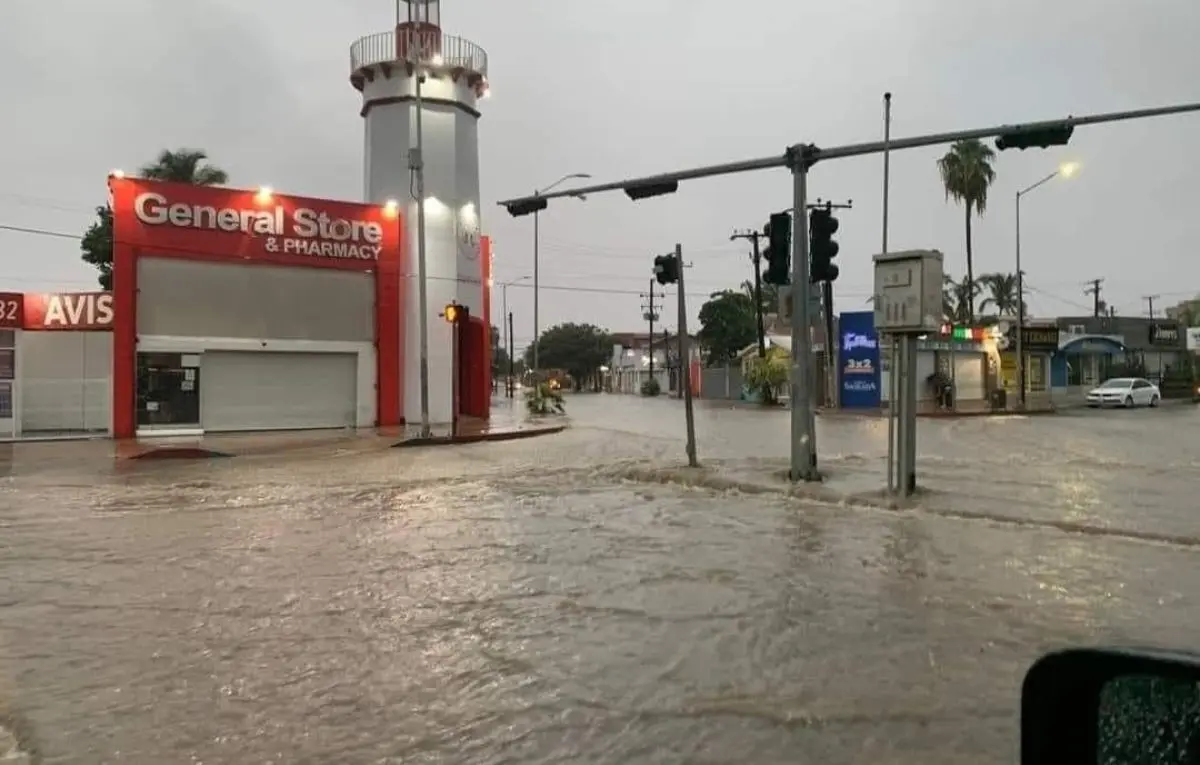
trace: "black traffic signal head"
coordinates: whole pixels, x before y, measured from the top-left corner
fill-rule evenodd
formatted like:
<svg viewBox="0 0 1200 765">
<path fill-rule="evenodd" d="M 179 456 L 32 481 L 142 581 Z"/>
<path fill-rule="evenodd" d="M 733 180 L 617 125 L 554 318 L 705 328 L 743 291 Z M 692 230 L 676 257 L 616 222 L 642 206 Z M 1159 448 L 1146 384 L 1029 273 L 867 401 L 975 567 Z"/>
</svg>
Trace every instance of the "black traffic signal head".
<svg viewBox="0 0 1200 765">
<path fill-rule="evenodd" d="M 996 138 L 995 144 L 998 150 L 1015 149 L 1040 148 L 1044 149 L 1053 146 L 1067 145 L 1073 133 L 1074 126 L 1068 122 L 1063 124 L 1033 129 L 1020 129 L 1005 133 Z"/>
<path fill-rule="evenodd" d="M 839 227 L 838 219 L 833 216 L 831 207 L 812 209 L 809 216 L 810 248 L 810 281 L 814 283 L 822 281 L 835 282 L 841 270 L 832 261 L 838 255 L 839 245 L 833 238 Z"/>
<path fill-rule="evenodd" d="M 547 208 L 548 202 L 545 198 L 535 197 L 529 199 L 513 202 L 506 205 L 506 209 L 512 217 L 519 217 L 529 215 Z"/>
<path fill-rule="evenodd" d="M 635 201 L 647 198 L 675 193 L 678 188 L 678 181 L 667 181 L 654 183 L 630 185 L 623 189 L 626 194 L 630 199 Z"/>
<path fill-rule="evenodd" d="M 679 273 L 679 264 L 675 255 L 672 254 L 656 256 L 654 260 L 654 273 L 657 282 L 662 285 L 674 283 L 678 283 Z"/>
<path fill-rule="evenodd" d="M 790 283 L 791 243 L 791 219 L 787 212 L 772 214 L 763 231 L 768 240 L 768 246 L 762 255 L 767 261 L 767 268 L 762 281 L 774 285 L 785 285 Z"/>
</svg>

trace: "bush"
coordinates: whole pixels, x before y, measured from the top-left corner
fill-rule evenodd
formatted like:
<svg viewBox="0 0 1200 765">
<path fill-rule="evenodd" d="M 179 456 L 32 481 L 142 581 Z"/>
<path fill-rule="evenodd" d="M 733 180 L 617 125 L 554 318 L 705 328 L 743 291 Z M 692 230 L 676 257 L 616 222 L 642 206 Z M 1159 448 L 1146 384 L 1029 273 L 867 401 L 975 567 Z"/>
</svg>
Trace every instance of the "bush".
<svg viewBox="0 0 1200 765">
<path fill-rule="evenodd" d="M 642 383 L 640 391 L 642 396 L 652 397 L 660 395 L 661 391 L 661 387 L 660 384 L 656 378 L 650 378 Z"/>
<path fill-rule="evenodd" d="M 745 384 L 752 390 L 760 394 L 762 403 L 768 405 L 777 405 L 779 391 L 788 383 L 790 376 L 790 355 L 781 348 L 770 348 L 764 357 L 753 357 L 747 366 Z"/>
<path fill-rule="evenodd" d="M 565 414 L 565 401 L 560 391 L 547 382 L 543 382 L 525 390 L 525 400 L 528 413 L 535 416 L 550 415 L 560 415 Z"/>
</svg>

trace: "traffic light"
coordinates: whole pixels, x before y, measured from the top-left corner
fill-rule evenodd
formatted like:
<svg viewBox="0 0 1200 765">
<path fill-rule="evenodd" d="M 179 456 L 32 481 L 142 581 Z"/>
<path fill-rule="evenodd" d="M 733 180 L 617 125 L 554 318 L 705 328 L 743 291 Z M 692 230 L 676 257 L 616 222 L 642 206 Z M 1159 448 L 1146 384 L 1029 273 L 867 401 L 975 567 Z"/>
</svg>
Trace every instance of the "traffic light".
<svg viewBox="0 0 1200 765">
<path fill-rule="evenodd" d="M 1040 148 L 1044 149 L 1053 146 L 1067 145 L 1073 133 L 1074 125 L 1067 123 L 1031 129 L 1021 129 L 1003 134 L 996 138 L 995 144 L 998 150 L 1015 149 Z"/>
<path fill-rule="evenodd" d="M 657 282 L 661 285 L 677 283 L 679 278 L 679 263 L 675 255 L 672 254 L 656 256 L 654 260 L 654 272 Z"/>
<path fill-rule="evenodd" d="M 763 231 L 768 240 L 768 245 L 762 255 L 767 261 L 767 268 L 762 280 L 768 284 L 781 286 L 790 284 L 791 243 L 791 218 L 787 212 L 772 214 Z"/>
<path fill-rule="evenodd" d="M 814 283 L 823 281 L 834 282 L 838 277 L 840 268 L 832 262 L 839 250 L 839 244 L 832 238 L 838 229 L 838 219 L 833 216 L 831 207 L 811 209 L 809 220 L 810 244 L 810 281 Z"/>
<path fill-rule="evenodd" d="M 453 302 L 446 305 L 441 315 L 447 323 L 453 324 L 466 322 L 469 317 L 469 307 Z"/>
</svg>

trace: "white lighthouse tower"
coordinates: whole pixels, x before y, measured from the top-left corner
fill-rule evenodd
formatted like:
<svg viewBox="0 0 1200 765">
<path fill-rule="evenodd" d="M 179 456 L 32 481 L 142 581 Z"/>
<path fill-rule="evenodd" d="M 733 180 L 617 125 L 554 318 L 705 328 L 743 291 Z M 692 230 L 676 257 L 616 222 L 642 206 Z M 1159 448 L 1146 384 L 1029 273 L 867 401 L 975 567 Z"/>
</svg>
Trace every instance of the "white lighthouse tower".
<svg viewBox="0 0 1200 765">
<path fill-rule="evenodd" d="M 396 28 L 360 39 L 351 46 L 351 83 L 361 92 L 364 123 L 364 200 L 381 204 L 394 199 L 406 210 L 407 256 L 405 299 L 404 413 L 407 423 L 421 423 L 421 386 L 422 324 L 428 326 L 428 420 L 433 423 L 450 423 L 453 409 L 453 342 L 451 328 L 438 316 L 451 301 L 467 306 L 474 317 L 483 315 L 482 265 L 480 261 L 480 192 L 477 130 L 479 101 L 488 94 L 487 55 L 481 47 L 463 38 L 442 33 L 439 0 L 398 0 Z M 423 162 L 425 306 L 422 323 L 417 195 L 421 179 L 416 167 Z"/>
</svg>

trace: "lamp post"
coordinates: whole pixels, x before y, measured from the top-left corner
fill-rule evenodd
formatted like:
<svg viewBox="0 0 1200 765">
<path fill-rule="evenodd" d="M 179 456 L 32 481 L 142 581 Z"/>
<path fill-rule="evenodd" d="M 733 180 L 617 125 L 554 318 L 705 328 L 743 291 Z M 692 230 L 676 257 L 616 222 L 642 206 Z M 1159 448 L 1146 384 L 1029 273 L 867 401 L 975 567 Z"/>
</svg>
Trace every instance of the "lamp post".
<svg viewBox="0 0 1200 765">
<path fill-rule="evenodd" d="M 540 242 L 539 211 L 534 211 L 534 237 L 533 294 L 533 350 L 532 359 L 534 373 L 539 370 L 539 359 L 538 350 L 540 334 L 539 299 Z M 553 183 L 539 190 L 535 190 L 534 197 L 547 193 L 566 181 L 574 179 L 588 179 L 592 177 L 589 173 L 572 173 L 563 176 Z"/>
<path fill-rule="evenodd" d="M 1026 368 L 1023 345 L 1024 311 L 1023 273 L 1021 261 L 1021 246 L 1020 219 L 1021 201 L 1026 195 L 1057 177 L 1069 178 L 1075 174 L 1079 168 L 1078 163 L 1069 162 L 1063 164 L 1053 172 L 1031 185 L 1016 192 L 1015 197 L 1015 261 L 1018 299 L 1016 329 L 1016 344 L 1018 399 L 1021 411 L 1026 408 Z"/>
</svg>

